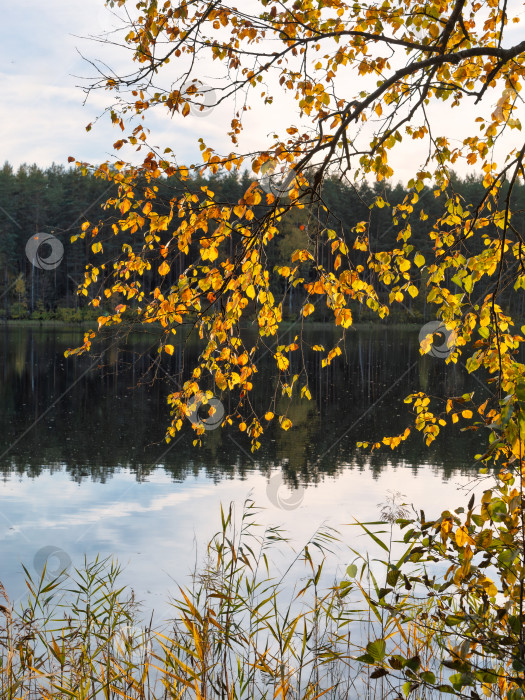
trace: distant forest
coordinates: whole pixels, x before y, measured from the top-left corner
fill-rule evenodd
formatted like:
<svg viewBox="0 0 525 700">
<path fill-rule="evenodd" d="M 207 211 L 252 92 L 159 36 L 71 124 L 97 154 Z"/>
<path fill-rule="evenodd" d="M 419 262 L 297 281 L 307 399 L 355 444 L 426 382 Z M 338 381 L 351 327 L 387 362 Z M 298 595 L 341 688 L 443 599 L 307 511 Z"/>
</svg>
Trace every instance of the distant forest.
<svg viewBox="0 0 525 700">
<path fill-rule="evenodd" d="M 86 297 L 78 296 L 76 291 L 87 264 L 101 265 L 101 256 L 92 254 L 90 237 L 71 243 L 71 237 L 79 233 L 83 222 L 103 222 L 104 262 L 116 259 L 121 253 L 122 241 L 130 242 L 129 234 L 113 235 L 111 227 L 119 218 L 113 208 L 103 209 L 102 205 L 117 190 L 114 185 L 88 174 L 84 176 L 76 169 L 53 165 L 46 169 L 23 164 L 16 172 L 7 162 L 0 171 L 0 318 L 75 321 L 93 319 L 104 313 L 104 304 L 97 309 L 90 308 Z M 402 187 L 381 183 L 353 188 L 334 178 L 323 181 L 322 202 L 284 218 L 280 234 L 269 246 L 267 252 L 269 265 L 286 264 L 295 249 L 310 246 L 306 232 L 328 227 L 344 235 L 354 262 L 365 264 L 367 253 L 351 250 L 355 236 L 351 229 L 357 222 L 370 219 L 370 245 L 373 252 L 397 248 L 396 236 L 401 227 L 392 225 L 391 209 L 387 206 L 370 210 L 369 206 L 379 195 L 392 206 L 402 202 L 407 191 Z M 435 198 L 429 188 L 420 191 L 411 219 L 412 243 L 423 253 L 429 245 L 428 231 L 444 209 L 446 197 Z M 237 203 L 253 178 L 246 172 L 240 177 L 232 173 L 224 177 L 195 177 L 189 181 L 189 187 L 198 193 L 204 184 L 212 191 L 217 203 Z M 38 233 L 52 234 L 62 242 L 64 249 L 63 261 L 53 270 L 42 270 L 32 264 L 26 254 L 26 245 L 29 238 Z M 433 317 L 433 310 L 427 306 L 423 294 L 413 299 L 407 296 L 386 321 L 421 321 Z M 483 192 L 482 178 L 476 174 L 465 178 L 453 177 L 449 189 L 461 197 L 464 206 L 477 203 Z M 159 213 L 169 213 L 170 200 L 183 192 L 181 182 L 175 177 L 156 181 L 159 191 L 155 206 Z M 525 235 L 525 186 L 520 183 L 515 186 L 512 198 L 514 204 L 524 215 L 513 218 L 513 226 Z M 524 312 L 523 295 L 515 295 L 511 285 L 499 299 L 502 306 L 520 315 Z M 288 290 L 283 308 L 284 319 L 296 316 L 304 300 L 297 290 Z M 180 254 L 177 264 L 173 264 L 167 282 L 172 281 L 196 259 L 196 250 L 190 249 L 188 255 Z M 480 251 L 484 245 L 480 233 L 461 244 L 466 257 Z M 490 282 L 485 280 L 474 287 L 473 298 L 482 298 L 491 291 Z M 371 320 L 375 318 L 368 309 L 357 304 L 354 310 L 355 320 Z M 331 320 L 331 311 L 319 308 L 311 318 L 317 321 Z M 145 291 L 155 288 L 154 271 L 143 278 Z M 331 243 L 324 236 L 319 252 Z M 429 218 L 423 221 L 420 217 L 422 207 Z M 107 310 L 116 303 L 111 298 L 107 303 Z M 451 279 L 450 289 L 460 291 Z M 50 253 L 39 249 L 42 259 Z M 264 197 L 259 213 L 264 216 Z M 385 286 L 383 295 L 388 298 L 388 290 Z M 328 264 L 328 254 L 323 263 Z"/>
</svg>

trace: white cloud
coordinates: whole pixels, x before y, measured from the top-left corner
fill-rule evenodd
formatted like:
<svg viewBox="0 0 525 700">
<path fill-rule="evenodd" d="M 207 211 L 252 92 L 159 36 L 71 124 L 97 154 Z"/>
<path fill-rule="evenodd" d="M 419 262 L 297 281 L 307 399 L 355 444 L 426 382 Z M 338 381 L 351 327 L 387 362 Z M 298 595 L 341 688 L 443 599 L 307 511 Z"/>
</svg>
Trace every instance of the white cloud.
<svg viewBox="0 0 525 700">
<path fill-rule="evenodd" d="M 23 0 L 3 7 L 0 34 L 0 77 L 3 87 L 0 105 L 0 125 L 2 136 L 0 162 L 8 160 L 16 166 L 24 162 L 35 162 L 43 167 L 55 162 L 66 165 L 69 155 L 91 162 L 100 162 L 112 157 L 112 145 L 121 135 L 120 130 L 111 126 L 109 117 L 102 117 L 88 134 L 84 127 L 99 116 L 115 96 L 103 90 L 92 93 L 86 103 L 80 77 L 96 76 L 96 69 L 84 60 L 83 56 L 100 66 L 108 65 L 118 70 L 131 68 L 129 51 L 114 45 L 119 39 L 113 12 L 104 7 L 103 0 Z M 174 116 L 150 111 L 147 118 L 152 131 L 151 143 L 162 148 L 169 146 L 175 151 L 179 162 L 200 163 L 198 138 L 202 136 L 207 143 L 223 154 L 235 150 L 226 135 L 232 116 L 243 106 L 239 95 L 236 102 L 219 105 L 207 118 Z M 269 78 L 269 87 L 276 85 L 274 105 L 263 107 L 258 90 L 250 93 L 251 110 L 242 116 L 245 128 L 238 151 L 265 149 L 271 142 L 271 133 L 277 131 L 283 136 L 285 126 L 299 121 L 292 96 L 281 93 L 274 79 Z M 488 117 L 498 97 L 495 93 L 487 96 L 481 107 L 475 109 L 471 99 L 465 108 L 451 111 L 448 103 L 433 102 L 429 108 L 433 115 L 436 131 L 455 139 L 452 145 L 459 145 L 464 136 L 479 133 L 473 121 L 481 109 Z M 394 180 L 406 180 L 425 161 L 427 145 L 407 138 L 393 153 L 391 162 L 395 172 Z M 351 99 L 359 88 L 355 73 L 342 69 L 338 83 L 338 92 Z M 220 81 L 223 66 L 207 60 L 198 67 L 198 74 L 203 80 Z M 516 144 L 516 132 L 511 132 L 501 143 L 500 153 L 507 153 Z M 180 61 L 170 66 L 170 78 L 181 78 L 184 63 Z M 507 42 L 519 39 L 519 26 L 509 26 Z M 131 149 L 117 155 L 136 160 L 140 156 Z M 107 28 L 112 31 L 106 41 L 93 39 Z M 458 163 L 457 168 L 461 173 L 468 169 Z"/>
</svg>

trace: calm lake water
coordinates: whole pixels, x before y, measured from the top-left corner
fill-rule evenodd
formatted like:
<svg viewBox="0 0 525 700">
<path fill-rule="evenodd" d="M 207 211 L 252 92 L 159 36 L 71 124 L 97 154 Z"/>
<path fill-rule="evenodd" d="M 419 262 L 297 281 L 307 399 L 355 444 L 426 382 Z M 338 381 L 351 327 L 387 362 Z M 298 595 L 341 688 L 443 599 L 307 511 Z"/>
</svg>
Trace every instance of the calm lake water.
<svg viewBox="0 0 525 700">
<path fill-rule="evenodd" d="M 407 331 L 382 328 L 349 332 L 344 356 L 322 371 L 318 352 L 305 353 L 313 400 L 292 402 L 289 412 L 295 427 L 287 433 L 271 427 L 263 438 L 261 450 L 252 456 L 248 443 L 237 432 L 207 431 L 202 448 L 194 448 L 190 422 L 170 448 L 162 441 L 169 416 L 165 397 L 174 382 L 152 382 L 151 358 L 156 356 L 149 335 L 134 335 L 123 349 L 109 351 L 93 366 L 93 357 L 64 358 L 65 349 L 81 344 L 82 331 L 4 326 L 0 328 L 0 521 L 1 555 L 0 576 L 13 600 L 24 601 L 23 563 L 34 573 L 47 558 L 49 570 L 64 565 L 80 566 L 85 558 L 113 555 L 125 566 L 123 581 L 131 585 L 148 610 L 165 611 L 166 601 L 178 582 L 184 585 L 194 564 L 202 561 L 206 541 L 220 526 L 220 506 L 234 502 L 239 510 L 248 495 L 262 508 L 259 523 L 284 525 L 298 548 L 322 522 L 340 528 L 351 545 L 359 546 L 351 519 L 378 520 L 378 505 L 390 490 L 401 491 L 409 502 L 431 514 L 461 505 L 469 498 L 461 488 L 476 475 L 474 455 L 483 450 L 482 436 L 454 428 L 426 448 L 418 434 L 393 453 L 388 447 L 370 454 L 355 447 L 357 441 L 401 433 L 409 421 L 403 397 L 421 389 L 436 396 L 459 395 L 475 389 L 478 396 L 489 395 L 486 387 L 469 376 L 464 366 L 419 354 L 418 329 Z M 260 384 L 254 396 L 255 409 L 265 410 L 274 363 L 270 353 L 261 360 Z M 331 346 L 332 330 L 307 332 L 306 341 Z M 175 372 L 181 359 L 176 351 L 165 370 Z M 199 350 L 189 345 L 189 356 Z"/>
</svg>

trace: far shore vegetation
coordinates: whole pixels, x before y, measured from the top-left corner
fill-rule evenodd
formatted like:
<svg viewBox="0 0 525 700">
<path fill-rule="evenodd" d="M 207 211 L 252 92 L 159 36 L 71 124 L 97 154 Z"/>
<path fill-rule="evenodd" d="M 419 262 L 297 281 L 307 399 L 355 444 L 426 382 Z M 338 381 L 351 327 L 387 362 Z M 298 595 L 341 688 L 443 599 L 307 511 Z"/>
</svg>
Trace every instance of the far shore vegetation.
<svg viewBox="0 0 525 700">
<path fill-rule="evenodd" d="M 115 295 L 110 295 L 96 309 L 89 305 L 90 299 L 77 293 L 87 265 L 96 261 L 88 240 L 71 242 L 83 222 L 88 220 L 109 227 L 116 221 L 115 209 L 103 209 L 102 205 L 111 194 L 106 183 L 90 174 L 83 175 L 76 169 L 53 165 L 46 169 L 25 165 L 15 170 L 7 162 L 0 170 L 0 320 L 51 321 L 66 323 L 96 322 L 97 318 L 110 313 L 118 302 Z M 331 209 L 324 224 L 338 229 L 350 247 L 353 236 L 352 230 L 361 219 L 370 217 L 370 228 L 380 236 L 382 248 L 395 247 L 401 224 L 393 226 L 390 207 L 368 209 L 379 195 L 393 207 L 403 202 L 408 190 L 385 182 L 351 188 L 334 178 L 327 178 L 323 184 L 323 197 Z M 161 214 L 163 204 L 168 211 L 170 197 L 186 188 L 198 191 L 204 184 L 216 193 L 217 201 L 232 205 L 241 197 L 250 180 L 247 172 L 242 178 L 232 173 L 225 176 L 196 177 L 181 184 L 176 176 L 160 179 L 157 202 Z M 427 303 L 425 293 L 414 297 L 407 295 L 403 304 L 392 305 L 389 315 L 382 320 L 364 304 L 350 303 L 355 324 L 421 324 L 435 318 L 435 309 Z M 279 245 L 268 249 L 268 269 L 291 257 L 294 250 L 302 245 L 303 233 L 300 227 L 308 215 L 307 210 L 288 212 L 281 227 Z M 411 243 L 424 252 L 428 246 L 426 231 L 441 215 L 441 203 L 432 198 L 430 188 L 423 188 L 414 209 Z M 64 247 L 63 259 L 52 269 L 41 269 L 29 260 L 25 250 L 28 239 L 38 233 L 49 234 L 59 239 Z M 454 177 L 452 184 L 465 205 L 473 205 L 483 192 L 482 176 L 472 175 L 465 178 Z M 298 317 L 305 302 L 304 290 L 292 288 L 285 296 L 282 308 L 283 320 L 292 322 Z M 192 244 L 187 255 L 181 257 L 165 278 L 170 284 L 199 258 L 198 244 Z M 499 302 L 504 310 L 524 316 L 524 295 L 514 295 L 511 287 L 500 294 Z M 515 183 L 512 194 L 513 205 L 521 212 L 525 211 L 525 184 Z M 319 304 L 307 321 L 333 323 L 333 312 Z M 114 235 L 105 245 L 106 260 L 117 259 L 121 252 L 121 240 Z M 470 256 L 477 254 L 484 248 L 480 236 L 465 241 Z M 142 284 L 147 294 L 155 285 L 154 272 L 143 276 Z M 389 290 L 379 284 L 378 297 L 388 305 Z M 282 289 L 271 289 L 279 297 L 286 288 L 277 276 L 271 276 L 272 285 L 281 284 Z M 38 252 L 44 262 L 50 251 L 49 244 L 43 243 Z M 480 280 L 477 285 L 478 294 L 483 295 L 483 285 L 490 286 L 490 280 Z M 525 220 L 525 215 L 517 213 L 514 224 L 519 228 Z M 419 211 L 423 206 L 428 220 L 418 220 Z M 356 263 L 366 258 L 366 253 L 355 252 Z M 331 266 L 328 242 L 324 266 Z M 457 287 L 453 282 L 447 282 L 452 292 Z M 369 271 L 371 284 L 375 273 Z"/>
</svg>

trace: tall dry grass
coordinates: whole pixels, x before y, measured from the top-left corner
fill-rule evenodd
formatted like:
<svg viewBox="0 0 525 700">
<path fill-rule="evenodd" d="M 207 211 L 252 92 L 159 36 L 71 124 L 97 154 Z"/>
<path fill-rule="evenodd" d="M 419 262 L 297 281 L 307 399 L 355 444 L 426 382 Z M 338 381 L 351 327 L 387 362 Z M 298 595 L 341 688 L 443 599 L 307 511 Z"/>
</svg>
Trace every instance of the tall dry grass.
<svg viewBox="0 0 525 700">
<path fill-rule="evenodd" d="M 45 571 L 37 581 L 25 570 L 30 595 L 23 609 L 14 610 L 4 589 L 0 588 L 0 697 L 6 700 L 23 698 L 62 699 L 218 699 L 342 699 L 404 697 L 400 681 L 378 672 L 360 656 L 388 653 L 406 659 L 418 657 L 421 671 L 430 670 L 441 652 L 435 638 L 425 637 L 417 616 L 430 613 L 432 602 L 406 598 L 403 616 L 387 620 L 377 600 L 387 582 L 379 581 L 371 562 L 364 556 L 334 585 L 321 585 L 325 563 L 339 541 L 338 532 L 322 526 L 296 554 L 284 532 L 277 527 L 263 528 L 257 525 L 257 507 L 248 500 L 237 518 L 233 507 L 221 512 L 221 528 L 208 544 L 205 563 L 193 573 L 191 585 L 179 588 L 171 603 L 174 617 L 158 626 L 152 619 L 145 624 L 130 590 L 120 585 L 121 568 L 110 560 L 97 560 L 48 582 Z M 285 571 L 276 575 L 271 556 L 286 547 L 291 554 Z M 423 686 L 416 697 L 433 698 L 432 690 Z M 389 522 L 385 541 L 391 545 L 394 523 Z"/>
</svg>

